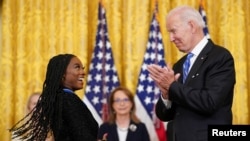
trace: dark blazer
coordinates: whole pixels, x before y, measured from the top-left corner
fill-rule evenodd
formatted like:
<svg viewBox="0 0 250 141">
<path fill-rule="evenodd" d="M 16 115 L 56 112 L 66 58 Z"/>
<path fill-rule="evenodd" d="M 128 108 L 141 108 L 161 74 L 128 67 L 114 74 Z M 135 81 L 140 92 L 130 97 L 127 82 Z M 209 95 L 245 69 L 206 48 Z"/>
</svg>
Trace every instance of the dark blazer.
<svg viewBox="0 0 250 141">
<path fill-rule="evenodd" d="M 129 129 L 127 135 L 126 141 L 150 141 L 150 138 L 146 127 L 144 123 L 134 123 L 132 120 L 130 123 Z M 105 122 L 100 126 L 98 135 L 98 139 L 102 139 L 103 135 L 108 132 L 107 141 L 119 141 L 117 129 L 117 125 L 114 123 L 115 124 L 111 124 L 107 122 Z M 137 127 L 134 130 L 130 127 L 134 125 Z"/>
<path fill-rule="evenodd" d="M 169 89 L 169 98 L 172 102 L 172 105 L 170 109 L 166 109 L 165 105 L 163 103 L 160 97 L 156 105 L 156 114 L 158 118 L 164 121 L 170 121 L 172 122 L 170 127 L 176 141 L 206 141 L 208 133 L 208 125 L 217 124 L 232 124 L 232 113 L 231 109 L 233 100 L 233 96 L 235 81 L 235 75 L 234 60 L 231 54 L 227 49 L 214 44 L 210 39 L 200 54 L 199 54 L 190 71 L 186 80 L 185 84 L 182 84 L 182 75 L 177 82 L 172 83 Z M 173 67 L 175 73 L 182 73 L 182 66 L 187 56 L 183 56 Z"/>
<path fill-rule="evenodd" d="M 63 119 L 59 133 L 55 140 L 58 141 L 96 141 L 97 139 L 98 127 L 99 129 L 98 124 L 87 107 L 83 102 L 76 94 L 66 92 L 62 94 L 62 117 Z"/>
</svg>

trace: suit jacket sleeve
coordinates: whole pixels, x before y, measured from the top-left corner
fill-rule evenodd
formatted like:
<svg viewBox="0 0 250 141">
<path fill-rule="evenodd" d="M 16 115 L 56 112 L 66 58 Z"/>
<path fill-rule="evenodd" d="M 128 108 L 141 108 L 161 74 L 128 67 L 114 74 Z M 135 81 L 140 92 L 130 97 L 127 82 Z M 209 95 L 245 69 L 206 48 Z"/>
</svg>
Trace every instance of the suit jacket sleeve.
<svg viewBox="0 0 250 141">
<path fill-rule="evenodd" d="M 167 109 L 160 96 L 156 104 L 156 108 L 155 111 L 158 118 L 163 121 L 169 121 L 173 119 L 174 115 L 175 108 L 174 108 L 175 106 L 173 102 L 170 109 Z"/>
</svg>

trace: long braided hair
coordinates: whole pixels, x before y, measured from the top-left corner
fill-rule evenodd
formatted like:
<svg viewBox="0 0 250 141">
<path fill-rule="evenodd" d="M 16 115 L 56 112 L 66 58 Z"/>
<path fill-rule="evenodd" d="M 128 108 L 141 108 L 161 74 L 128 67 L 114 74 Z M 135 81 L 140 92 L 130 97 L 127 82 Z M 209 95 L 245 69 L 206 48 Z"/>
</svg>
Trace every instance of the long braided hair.
<svg viewBox="0 0 250 141">
<path fill-rule="evenodd" d="M 63 87 L 62 80 L 66 71 L 68 65 L 70 61 L 76 55 L 70 54 L 59 54 L 59 55 L 52 57 L 49 62 L 47 68 L 46 76 L 45 80 L 43 84 L 43 88 L 42 93 L 39 99 L 35 108 L 28 114 L 22 119 L 13 126 L 10 130 L 13 134 L 12 138 L 19 138 L 23 140 L 32 141 L 45 141 L 46 138 L 49 131 L 52 131 L 55 138 L 56 139 L 58 135 L 58 132 L 61 126 L 62 122 L 62 99 Z"/>
</svg>

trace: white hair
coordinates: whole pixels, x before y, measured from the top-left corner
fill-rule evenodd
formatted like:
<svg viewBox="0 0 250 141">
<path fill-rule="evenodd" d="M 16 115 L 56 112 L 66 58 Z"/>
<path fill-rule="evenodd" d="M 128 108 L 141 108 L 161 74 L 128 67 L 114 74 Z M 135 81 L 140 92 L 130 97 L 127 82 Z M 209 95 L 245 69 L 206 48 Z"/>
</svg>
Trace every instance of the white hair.
<svg viewBox="0 0 250 141">
<path fill-rule="evenodd" d="M 169 12 L 167 18 L 174 15 L 178 14 L 181 17 L 179 18 L 185 22 L 187 22 L 191 20 L 197 23 L 198 25 L 199 26 L 203 28 L 204 26 L 205 28 L 205 23 L 202 18 L 201 14 L 195 9 L 189 6 L 183 5 L 185 6 L 180 6 L 173 9 Z"/>
</svg>

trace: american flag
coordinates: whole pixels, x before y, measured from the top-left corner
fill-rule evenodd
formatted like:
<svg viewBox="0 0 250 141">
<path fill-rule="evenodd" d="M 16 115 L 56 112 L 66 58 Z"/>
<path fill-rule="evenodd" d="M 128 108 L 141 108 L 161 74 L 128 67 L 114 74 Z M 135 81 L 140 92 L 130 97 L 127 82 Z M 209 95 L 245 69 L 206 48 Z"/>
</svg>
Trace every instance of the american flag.
<svg viewBox="0 0 250 141">
<path fill-rule="evenodd" d="M 89 69 L 89 71 L 87 79 L 87 83 L 83 100 L 88 107 L 99 124 L 99 125 L 103 122 L 107 120 L 108 114 L 108 99 L 109 95 L 114 88 L 120 85 L 119 79 L 117 73 L 117 71 L 115 67 L 112 53 L 111 46 L 108 35 L 108 31 L 107 26 L 105 10 L 100 1 L 99 5 L 98 14 L 98 27 L 96 37 L 96 43 L 93 54 L 92 55 L 92 60 Z"/>
<path fill-rule="evenodd" d="M 201 15 L 205 23 L 205 27 L 203 29 L 205 35 L 209 40 L 210 38 L 210 37 L 207 24 L 207 20 L 206 13 L 204 9 L 204 7 L 203 0 L 201 0 L 199 6 L 199 12 Z"/>
<path fill-rule="evenodd" d="M 162 121 L 161 121 L 156 117 L 154 109 L 157 101 L 161 94 L 159 89 L 155 84 L 151 78 L 150 79 L 149 74 L 147 70 L 147 66 L 151 64 L 157 64 L 163 67 L 166 66 L 164 59 L 164 48 L 162 40 L 162 36 L 160 30 L 159 24 L 157 20 L 156 16 L 157 9 L 156 9 L 153 15 L 152 21 L 150 26 L 149 37 L 145 54 L 144 55 L 144 59 L 142 64 L 137 87 L 136 92 L 135 98 L 136 108 L 137 109 L 136 113 L 137 115 L 146 125 L 150 134 L 151 138 L 152 141 L 166 141 L 166 131 L 165 126 Z"/>
</svg>

